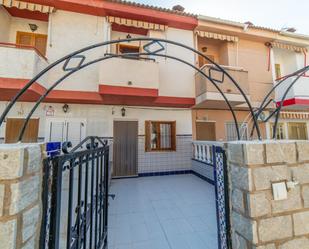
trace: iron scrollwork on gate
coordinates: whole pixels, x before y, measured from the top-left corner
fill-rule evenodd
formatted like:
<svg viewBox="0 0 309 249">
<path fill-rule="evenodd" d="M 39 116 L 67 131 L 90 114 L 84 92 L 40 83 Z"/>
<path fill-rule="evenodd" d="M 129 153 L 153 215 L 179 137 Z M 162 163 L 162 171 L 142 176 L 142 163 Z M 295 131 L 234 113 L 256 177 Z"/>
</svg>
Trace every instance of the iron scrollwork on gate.
<svg viewBox="0 0 309 249">
<path fill-rule="evenodd" d="M 213 154 L 214 170 L 214 179 L 216 199 L 217 218 L 218 238 L 218 249 L 232 249 L 231 244 L 230 214 L 229 205 L 228 179 L 226 157 L 225 152 L 223 148 L 219 146 L 213 146 L 213 150 L 215 153 Z"/>
<path fill-rule="evenodd" d="M 68 153 L 52 158 L 45 159 L 44 164 L 43 195 L 43 214 L 40 247 L 46 249 L 60 249 L 58 248 L 74 249 L 107 248 L 108 200 L 109 168 L 109 145 L 96 137 L 88 137 Z M 87 144 L 87 149 L 81 150 L 81 145 Z"/>
</svg>

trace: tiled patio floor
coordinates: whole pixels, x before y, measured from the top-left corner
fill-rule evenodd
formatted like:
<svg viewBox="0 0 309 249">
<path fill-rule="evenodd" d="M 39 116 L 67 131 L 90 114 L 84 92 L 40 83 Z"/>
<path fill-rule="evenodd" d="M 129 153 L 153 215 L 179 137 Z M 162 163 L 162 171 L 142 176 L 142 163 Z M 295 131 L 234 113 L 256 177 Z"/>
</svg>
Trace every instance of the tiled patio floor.
<svg viewBox="0 0 309 249">
<path fill-rule="evenodd" d="M 188 174 L 189 175 L 179 175 L 135 178 L 129 179 L 113 180 L 111 186 L 110 193 L 116 194 L 116 200 L 110 200 L 109 213 L 109 249 L 217 249 L 217 231 L 214 187 L 196 176 Z"/>
</svg>

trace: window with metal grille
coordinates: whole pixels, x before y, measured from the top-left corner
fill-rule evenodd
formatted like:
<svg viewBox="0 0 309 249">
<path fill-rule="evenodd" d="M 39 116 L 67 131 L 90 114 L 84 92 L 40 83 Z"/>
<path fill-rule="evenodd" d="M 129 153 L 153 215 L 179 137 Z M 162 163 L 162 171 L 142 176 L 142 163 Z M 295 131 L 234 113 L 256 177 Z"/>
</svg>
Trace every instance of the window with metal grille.
<svg viewBox="0 0 309 249">
<path fill-rule="evenodd" d="M 275 69 L 276 79 L 278 79 L 282 77 L 281 70 L 281 65 L 279 64 L 275 64 Z"/>
<path fill-rule="evenodd" d="M 167 121 L 146 121 L 145 124 L 145 149 L 147 152 L 154 151 L 175 151 L 176 149 L 176 123 L 175 121 L 171 122 Z"/>
<path fill-rule="evenodd" d="M 276 139 L 286 139 L 286 135 L 284 127 L 284 124 L 282 123 L 278 123 L 277 127 L 276 130 L 277 128 L 276 135 Z M 274 124 L 272 123 L 270 128 L 271 128 L 270 130 L 271 134 L 271 138 L 273 138 L 273 134 Z"/>
<path fill-rule="evenodd" d="M 233 141 L 238 140 L 237 132 L 235 123 L 231 122 L 227 122 L 229 123 L 225 123 L 226 136 L 226 140 L 229 141 Z M 240 134 L 241 140 L 248 140 L 248 124 L 246 123 L 239 123 L 238 126 Z"/>
<path fill-rule="evenodd" d="M 288 124 L 288 131 L 289 139 L 300 140 L 306 140 L 308 139 L 307 132 L 307 125 L 306 123 L 302 123 L 290 122 Z"/>
</svg>

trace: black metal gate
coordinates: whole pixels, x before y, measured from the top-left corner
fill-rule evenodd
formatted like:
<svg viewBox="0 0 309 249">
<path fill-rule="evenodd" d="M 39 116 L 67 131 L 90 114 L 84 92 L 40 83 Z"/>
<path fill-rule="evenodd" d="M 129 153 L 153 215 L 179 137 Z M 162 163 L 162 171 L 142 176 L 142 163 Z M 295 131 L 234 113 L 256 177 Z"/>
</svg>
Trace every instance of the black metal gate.
<svg viewBox="0 0 309 249">
<path fill-rule="evenodd" d="M 96 137 L 88 137 L 72 150 L 56 157 L 45 159 L 44 164 L 43 193 L 43 217 L 42 221 L 40 249 L 79 249 L 88 249 L 107 248 L 108 201 L 109 169 L 109 147 L 106 142 Z"/>
</svg>

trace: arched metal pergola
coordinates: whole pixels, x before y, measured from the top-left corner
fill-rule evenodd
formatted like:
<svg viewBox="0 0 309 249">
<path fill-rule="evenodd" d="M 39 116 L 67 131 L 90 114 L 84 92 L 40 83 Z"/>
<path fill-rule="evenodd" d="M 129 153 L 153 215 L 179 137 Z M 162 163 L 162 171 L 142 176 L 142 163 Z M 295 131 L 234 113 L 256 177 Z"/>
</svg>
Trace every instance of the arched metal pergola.
<svg viewBox="0 0 309 249">
<path fill-rule="evenodd" d="M 297 77 L 290 85 L 285 92 L 280 103 L 273 114 L 276 114 L 276 119 L 274 129 L 274 138 L 276 135 L 276 128 L 282 107 L 285 99 L 289 91 L 292 87 L 303 74 L 309 70 L 309 66 L 304 68 L 285 78 L 273 87 L 273 88 L 266 96 L 258 110 L 254 110 L 247 96 L 240 86 L 227 71 L 222 68 L 222 67 L 200 52 L 184 44 L 169 40 L 164 39 L 144 38 L 126 38 L 128 39 L 123 39 L 107 41 L 83 48 L 67 55 L 52 63 L 39 73 L 24 86 L 9 103 L 0 117 L 0 127 L 15 104 L 21 97 L 33 84 L 50 71 L 63 63 L 62 70 L 64 74 L 50 86 L 43 95 L 41 95 L 32 108 L 26 118 L 20 133 L 18 141 L 21 141 L 25 132 L 28 123 L 35 111 L 53 89 L 54 89 L 66 79 L 75 73 L 88 67 L 96 63 L 110 59 L 119 57 L 124 58 L 131 58 L 135 56 L 146 59 L 148 56 L 165 58 L 177 61 L 191 67 L 211 82 L 221 95 L 227 105 L 230 112 L 231 112 L 236 129 L 238 141 L 241 139 L 239 124 L 236 115 L 235 110 L 225 94 L 220 88 L 218 82 L 193 64 L 179 57 L 167 54 L 165 46 L 170 45 L 175 46 L 179 49 L 184 49 L 191 52 L 197 56 L 201 56 L 209 62 L 214 70 L 222 73 L 223 77 L 227 77 L 237 89 L 244 99 L 253 121 L 253 127 L 251 135 L 256 131 L 258 139 L 262 139 L 259 125 L 257 120 L 261 112 L 269 105 L 270 101 L 266 102 L 276 88 L 284 82 L 290 77 L 297 76 Z M 123 54 L 118 54 L 106 53 L 98 58 L 87 61 L 87 56 L 83 53 L 99 48 L 103 48 L 115 44 L 127 43 L 130 42 L 148 42 L 143 46 L 144 52 Z M 72 59 L 79 59 L 78 65 L 70 68 L 69 64 Z"/>
</svg>

